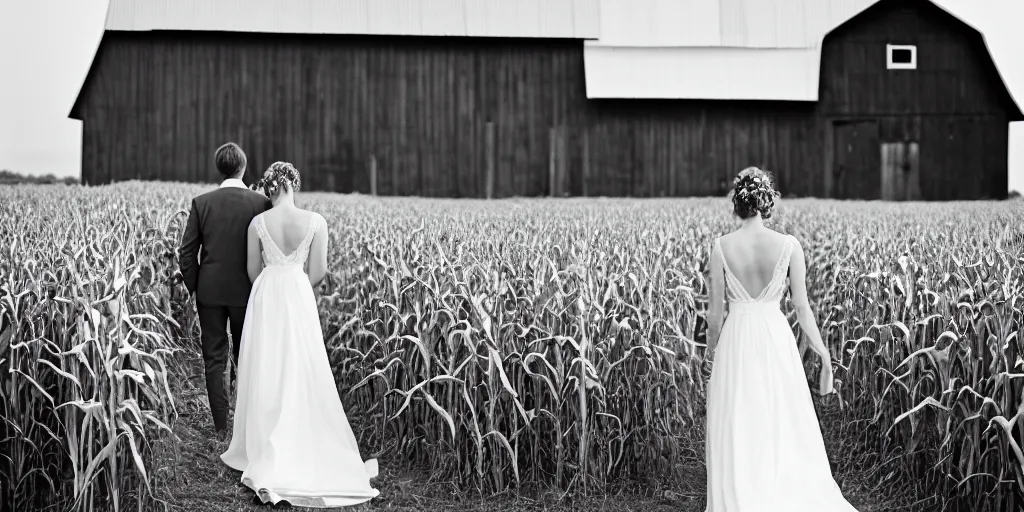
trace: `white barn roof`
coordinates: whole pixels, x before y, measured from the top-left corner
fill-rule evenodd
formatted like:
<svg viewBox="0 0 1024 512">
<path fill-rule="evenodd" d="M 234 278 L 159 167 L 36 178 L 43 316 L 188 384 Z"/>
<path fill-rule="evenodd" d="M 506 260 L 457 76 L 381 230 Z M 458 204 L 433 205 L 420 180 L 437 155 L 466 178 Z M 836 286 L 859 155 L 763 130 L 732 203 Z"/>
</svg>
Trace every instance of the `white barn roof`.
<svg viewBox="0 0 1024 512">
<path fill-rule="evenodd" d="M 592 98 L 664 98 L 685 99 L 818 101 L 822 41 L 826 35 L 881 0 L 601 0 L 601 38 L 585 42 L 584 55 L 587 97 Z M 935 5 L 976 29 L 936 0 Z"/>
<path fill-rule="evenodd" d="M 592 46 L 691 47 L 807 48 L 818 46 L 823 36 L 872 4 L 876 0 L 600 0 L 601 30 L 599 41 L 592 42 Z"/>
<path fill-rule="evenodd" d="M 587 96 L 591 98 L 653 98 L 817 101 L 818 97 L 821 45 L 826 34 L 874 4 L 878 0 L 601 0 L 601 38 L 586 42 L 584 52 Z"/>
<path fill-rule="evenodd" d="M 109 0 L 105 30 L 128 31 L 167 30 L 198 30 L 249 32 L 450 36 L 565 38 L 597 38 L 599 34 L 599 0 Z"/>
</svg>

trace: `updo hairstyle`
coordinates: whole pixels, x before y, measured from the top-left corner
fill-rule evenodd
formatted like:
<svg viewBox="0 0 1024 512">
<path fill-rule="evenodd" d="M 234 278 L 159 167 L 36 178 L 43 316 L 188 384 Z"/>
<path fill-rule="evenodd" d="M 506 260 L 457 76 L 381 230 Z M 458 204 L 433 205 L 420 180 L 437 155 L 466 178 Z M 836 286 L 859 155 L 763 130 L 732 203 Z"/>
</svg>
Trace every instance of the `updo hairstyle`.
<svg viewBox="0 0 1024 512">
<path fill-rule="evenodd" d="M 731 193 L 734 214 L 743 220 L 759 214 L 765 220 L 771 218 L 772 212 L 775 205 L 775 198 L 781 195 L 774 188 L 771 177 L 768 173 L 756 167 L 749 167 L 741 171 L 734 181 L 734 186 Z"/>
<path fill-rule="evenodd" d="M 277 193 L 282 190 L 285 185 L 289 185 L 292 191 L 296 192 L 300 189 L 301 179 L 298 171 L 291 163 L 278 161 L 273 163 L 265 172 L 262 178 L 252 185 L 252 189 L 263 192 L 268 198 L 273 197 Z"/>
</svg>

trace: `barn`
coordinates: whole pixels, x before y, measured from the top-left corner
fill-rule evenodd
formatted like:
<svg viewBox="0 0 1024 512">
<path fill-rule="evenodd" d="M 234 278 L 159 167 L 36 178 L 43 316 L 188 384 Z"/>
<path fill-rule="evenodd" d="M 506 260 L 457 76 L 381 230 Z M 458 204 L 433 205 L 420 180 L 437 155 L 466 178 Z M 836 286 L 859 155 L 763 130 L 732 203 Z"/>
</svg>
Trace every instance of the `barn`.
<svg viewBox="0 0 1024 512">
<path fill-rule="evenodd" d="M 82 180 L 92 185 L 130 179 L 213 182 L 212 151 L 226 140 L 238 141 L 249 155 L 250 181 L 274 160 L 291 160 L 303 173 L 305 186 L 314 190 L 442 197 L 577 196 L 695 196 L 723 194 L 738 169 L 755 164 L 774 171 L 786 195 L 857 199 L 928 200 L 1006 198 L 1009 124 L 1024 118 L 978 30 L 929 0 L 351 0 L 206 0 L 111 0 L 104 35 L 69 116 L 83 122 Z"/>
</svg>

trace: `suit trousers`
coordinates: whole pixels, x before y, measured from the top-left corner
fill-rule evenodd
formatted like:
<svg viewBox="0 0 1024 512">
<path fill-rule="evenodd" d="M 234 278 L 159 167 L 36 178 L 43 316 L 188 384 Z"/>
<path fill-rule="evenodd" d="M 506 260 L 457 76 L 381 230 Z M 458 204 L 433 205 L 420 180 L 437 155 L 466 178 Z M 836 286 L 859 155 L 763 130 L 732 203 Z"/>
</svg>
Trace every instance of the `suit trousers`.
<svg viewBox="0 0 1024 512">
<path fill-rule="evenodd" d="M 224 377 L 228 355 L 228 338 L 227 331 L 229 323 L 233 344 L 231 356 L 235 372 L 237 368 L 243 323 L 245 317 L 246 307 L 196 304 L 201 331 L 201 341 L 207 391 L 215 428 L 218 432 L 225 431 L 228 427 L 229 398 Z"/>
</svg>

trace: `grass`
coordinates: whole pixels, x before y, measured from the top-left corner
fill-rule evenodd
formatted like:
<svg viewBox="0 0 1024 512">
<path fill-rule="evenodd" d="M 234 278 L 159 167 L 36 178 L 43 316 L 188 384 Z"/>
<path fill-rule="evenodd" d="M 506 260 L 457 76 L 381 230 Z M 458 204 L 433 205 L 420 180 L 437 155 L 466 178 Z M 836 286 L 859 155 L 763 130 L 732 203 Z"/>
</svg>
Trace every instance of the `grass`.
<svg viewBox="0 0 1024 512">
<path fill-rule="evenodd" d="M 471 489 L 461 489 L 452 481 L 437 481 L 424 471 L 394 459 L 380 459 L 380 476 L 373 482 L 381 496 L 364 505 L 329 510 L 356 512 L 372 510 L 407 511 L 455 511 L 496 512 L 500 511 L 703 512 L 705 505 L 705 471 L 703 463 L 703 424 L 691 434 L 693 454 L 683 458 L 682 479 L 669 485 L 655 482 L 621 482 L 603 492 L 585 496 L 529 486 L 520 494 L 502 493 L 485 497 Z M 169 485 L 160 486 L 167 492 L 161 499 L 167 502 L 169 509 L 193 512 L 253 512 L 271 510 L 271 506 L 254 504 L 252 491 L 240 483 L 240 473 L 224 465 L 219 457 L 227 448 L 228 440 L 215 437 L 205 391 L 201 357 L 195 353 L 187 353 L 190 375 L 178 379 L 173 390 L 180 415 L 172 429 L 180 442 L 177 455 L 168 453 L 157 472 L 170 479 Z M 835 476 L 848 500 L 859 512 L 878 512 L 923 510 L 903 494 L 897 482 L 885 489 L 871 488 L 869 482 L 877 481 L 878 454 L 858 453 L 852 447 L 858 425 L 851 424 L 832 399 L 815 398 L 815 402 Z M 357 433 L 360 418 L 350 418 Z"/>
</svg>

